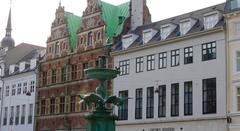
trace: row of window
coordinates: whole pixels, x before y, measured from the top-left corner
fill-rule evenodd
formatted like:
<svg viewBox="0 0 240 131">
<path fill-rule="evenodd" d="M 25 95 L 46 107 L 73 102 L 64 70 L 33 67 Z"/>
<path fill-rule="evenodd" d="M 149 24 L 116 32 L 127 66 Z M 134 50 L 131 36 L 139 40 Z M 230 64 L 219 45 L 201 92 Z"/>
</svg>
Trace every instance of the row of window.
<svg viewBox="0 0 240 131">
<path fill-rule="evenodd" d="M 146 107 L 146 118 L 154 118 L 154 93 L 158 93 L 158 116 L 159 118 L 164 117 L 166 117 L 166 85 L 160 85 L 156 91 L 155 92 L 154 87 L 149 87 L 147 88 Z M 202 106 L 203 104 L 202 113 L 205 114 L 209 114 L 216 113 L 216 109 L 217 105 L 216 100 L 216 78 L 209 78 L 211 79 L 206 79 L 202 80 Z M 184 82 L 184 115 L 186 116 L 193 115 L 193 92 L 194 88 L 191 80 L 186 82 Z M 176 117 L 179 116 L 179 98 L 182 96 L 179 96 L 179 83 L 174 83 L 172 84 L 171 85 L 171 90 L 170 113 L 172 117 Z M 142 119 L 143 115 L 143 88 L 138 88 L 140 89 L 136 89 L 135 98 L 135 119 Z M 118 114 L 119 120 L 127 120 L 128 118 L 128 101 L 125 101 L 123 105 L 118 108 Z M 119 93 L 119 97 L 126 98 L 128 97 L 128 92 L 127 90 L 125 91 L 120 91 Z"/>
<path fill-rule="evenodd" d="M 213 60 L 211 59 L 216 59 L 216 42 L 214 41 L 215 42 L 211 42 L 203 44 L 202 45 L 202 61 Z M 193 46 L 184 48 L 184 64 L 189 64 L 193 63 Z M 177 50 L 173 50 L 169 53 L 171 53 L 171 67 L 179 66 L 180 64 L 180 49 L 175 49 Z M 130 66 L 130 60 L 124 60 L 119 62 L 120 74 L 121 75 L 127 75 L 129 74 Z M 167 68 L 167 52 L 162 52 L 158 54 L 158 65 L 159 69 Z M 150 71 L 155 70 L 155 54 L 153 54 L 147 56 L 147 71 Z M 136 73 L 139 73 L 144 71 L 143 67 L 144 65 L 144 58 L 142 57 L 137 57 L 136 60 Z"/>
<path fill-rule="evenodd" d="M 44 72 L 43 71 L 42 84 L 44 86 L 51 84 L 55 84 L 59 81 L 57 81 L 57 76 L 60 75 L 61 79 L 61 82 L 65 82 L 67 81 L 69 76 L 68 75 L 68 70 L 67 66 L 66 66 L 61 69 L 61 73 L 62 74 L 57 74 L 57 69 L 54 69 L 50 72 L 52 73 Z M 78 65 L 70 65 L 70 77 L 72 81 L 77 80 L 78 78 L 78 74 L 79 70 Z M 82 78 L 85 78 L 85 75 L 84 70 L 88 68 L 88 63 L 83 63 L 82 66 Z M 49 77 L 51 79 L 51 83 L 48 82 Z M 97 61 L 96 64 L 98 64 Z"/>
<path fill-rule="evenodd" d="M 27 121 L 28 124 L 32 124 L 33 123 L 33 119 L 34 109 L 33 104 L 29 104 L 28 107 L 28 114 L 27 114 L 26 113 L 26 106 L 25 104 L 23 105 L 11 106 L 10 108 L 6 107 L 4 109 L 3 126 L 10 125 L 19 125 L 19 124 L 23 125 L 25 124 L 26 116 L 27 115 Z M 8 112 L 9 110 L 10 112 L 10 113 Z M 20 109 L 21 107 L 21 111 Z"/>
<path fill-rule="evenodd" d="M 57 43 L 52 46 L 49 46 L 47 52 L 48 53 L 53 53 L 58 55 L 59 54 L 61 49 L 64 50 L 64 49 L 68 49 L 68 46 L 65 42 L 61 44 L 63 46 L 60 46 L 60 43 L 59 42 L 55 42 Z M 89 32 L 87 36 L 87 40 L 85 40 L 82 36 L 78 42 L 79 44 L 78 43 L 78 47 L 80 43 L 81 45 L 87 43 L 87 46 L 92 46 L 94 42 L 94 40 L 93 36 L 94 36 L 93 32 Z M 102 39 L 102 37 L 101 32 L 98 32 L 96 36 L 96 40 L 98 41 Z"/>
<path fill-rule="evenodd" d="M 14 83 L 11 87 L 11 96 L 19 95 L 23 94 L 27 94 L 25 93 L 30 92 L 30 93 L 34 92 L 35 88 L 35 81 L 31 81 L 29 85 L 29 89 L 28 87 L 28 83 L 27 82 L 15 84 Z M 6 87 L 5 95 L 6 97 L 10 96 L 10 87 L 8 84 Z"/>
<path fill-rule="evenodd" d="M 48 106 L 46 103 L 46 99 L 41 100 L 40 107 L 41 113 L 40 111 L 41 115 L 52 114 L 58 114 L 65 113 L 69 111 L 70 112 L 77 112 L 77 104 L 80 102 L 77 102 L 77 96 L 70 96 L 69 98 L 64 96 L 63 96 L 59 98 L 52 98 L 50 99 L 50 103 Z M 87 109 L 87 105 L 85 103 L 81 103 L 80 106 L 81 107 L 80 110 L 82 111 L 86 111 Z M 50 109 L 48 113 L 46 110 L 48 108 Z M 59 103 L 57 103 L 57 99 L 59 99 Z M 68 99 L 70 99 L 70 103 L 68 103 Z M 58 106 L 59 108 L 56 107 Z"/>
</svg>

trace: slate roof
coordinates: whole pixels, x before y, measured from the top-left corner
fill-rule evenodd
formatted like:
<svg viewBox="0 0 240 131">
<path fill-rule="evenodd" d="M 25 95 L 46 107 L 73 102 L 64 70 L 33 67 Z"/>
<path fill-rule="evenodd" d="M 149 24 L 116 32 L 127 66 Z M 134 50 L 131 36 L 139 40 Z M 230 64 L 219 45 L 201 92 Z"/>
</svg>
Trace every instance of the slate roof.
<svg viewBox="0 0 240 131">
<path fill-rule="evenodd" d="M 101 7 L 102 11 L 101 16 L 106 25 L 106 34 L 108 35 L 109 39 L 108 44 L 112 44 L 112 41 L 113 37 L 119 35 L 122 31 L 125 20 L 130 16 L 130 2 L 125 3 L 117 6 L 98 0 L 99 6 Z M 65 16 L 67 20 L 68 29 L 70 33 L 70 42 L 71 46 L 73 49 L 76 48 L 77 42 L 77 32 L 79 29 L 82 21 L 82 17 L 77 16 L 69 12 L 65 12 Z M 120 24 L 119 21 L 119 17 L 123 17 L 123 20 Z"/>
<path fill-rule="evenodd" d="M 189 34 L 197 32 L 204 31 L 203 18 L 204 20 L 204 14 L 207 13 L 217 10 L 223 13 L 224 11 L 224 9 L 225 3 L 221 3 L 223 4 L 220 4 L 206 8 L 188 13 L 170 18 L 155 22 L 145 25 L 137 27 L 135 30 L 129 32 L 128 34 L 134 34 L 138 35 L 138 38 L 127 48 L 131 48 L 143 45 L 142 36 L 142 32 L 147 29 L 153 29 L 159 32 L 155 35 L 153 37 L 148 43 L 159 41 L 161 45 L 161 41 L 165 41 L 166 40 L 161 40 L 160 29 L 161 26 L 167 24 L 172 23 L 176 25 L 178 25 L 177 26 L 173 32 L 165 39 L 167 40 L 173 38 L 177 38 L 182 37 L 180 34 L 179 24 L 181 20 L 188 18 L 192 18 L 198 21 L 195 24 L 185 36 Z M 225 25 L 224 24 L 224 21 L 223 16 L 221 19 L 214 28 Z M 122 43 L 121 41 L 116 45 L 115 50 L 115 51 L 122 50 Z"/>
<path fill-rule="evenodd" d="M 5 67 L 8 67 L 13 64 L 16 64 L 24 60 L 26 60 L 26 58 L 30 58 L 29 54 L 30 55 L 33 55 L 34 54 L 33 51 L 40 50 L 42 50 L 46 48 L 30 44 L 24 43 L 18 45 L 12 49 L 8 51 L 7 51 L 5 59 Z"/>
<path fill-rule="evenodd" d="M 31 59 L 36 58 L 39 54 L 39 50 L 43 50 L 46 48 L 38 46 L 25 43 L 24 43 L 17 45 L 17 46 L 10 50 L 6 53 L 5 62 L 5 70 L 4 77 L 6 77 L 10 76 L 15 75 L 20 73 L 19 71 L 19 67 L 17 67 L 17 70 L 13 73 L 10 75 L 9 72 L 9 66 L 13 64 L 17 65 L 21 64 L 19 63 L 24 61 L 29 62 L 30 62 Z M 27 66 L 24 71 L 21 72 L 22 73 L 24 73 L 32 70 L 30 70 L 30 65 L 27 65 Z"/>
</svg>

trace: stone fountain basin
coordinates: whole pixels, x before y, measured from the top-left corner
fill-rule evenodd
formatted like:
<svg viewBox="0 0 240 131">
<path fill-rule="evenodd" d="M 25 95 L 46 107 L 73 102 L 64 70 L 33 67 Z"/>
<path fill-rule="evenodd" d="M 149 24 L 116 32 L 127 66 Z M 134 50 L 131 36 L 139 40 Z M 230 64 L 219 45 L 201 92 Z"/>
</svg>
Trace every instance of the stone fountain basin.
<svg viewBox="0 0 240 131">
<path fill-rule="evenodd" d="M 118 76 L 116 75 L 120 73 L 120 72 L 116 70 L 112 69 L 100 68 L 95 68 L 93 69 L 89 69 L 85 70 L 85 72 L 88 78 L 92 79 L 96 79 L 101 81 L 110 80 Z"/>
</svg>

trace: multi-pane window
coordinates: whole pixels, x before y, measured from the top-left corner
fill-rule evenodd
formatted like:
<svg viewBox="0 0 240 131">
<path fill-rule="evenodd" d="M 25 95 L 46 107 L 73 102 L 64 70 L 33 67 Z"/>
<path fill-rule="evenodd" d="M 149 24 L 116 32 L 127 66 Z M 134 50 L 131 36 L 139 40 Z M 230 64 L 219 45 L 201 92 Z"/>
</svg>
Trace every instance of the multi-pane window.
<svg viewBox="0 0 240 131">
<path fill-rule="evenodd" d="M 153 118 L 154 116 L 154 87 L 148 87 L 147 90 L 147 102 L 146 117 L 149 118 Z"/>
<path fill-rule="evenodd" d="M 87 109 L 87 104 L 84 102 L 82 102 L 81 105 L 81 111 L 86 111 Z"/>
<path fill-rule="evenodd" d="M 178 66 L 179 66 L 180 62 L 180 53 L 179 55 L 180 51 L 179 49 L 175 50 L 172 50 L 171 53 L 171 67 Z"/>
<path fill-rule="evenodd" d="M 12 96 L 15 96 L 16 92 L 16 85 L 14 85 L 16 84 L 12 85 Z"/>
<path fill-rule="evenodd" d="M 213 28 L 217 23 L 219 19 L 219 17 L 217 13 L 214 14 L 206 16 L 204 16 L 204 29 L 207 30 Z"/>
<path fill-rule="evenodd" d="M 93 44 L 93 34 L 94 33 L 90 32 L 88 34 L 88 44 L 87 42 L 88 46 L 92 46 Z"/>
<path fill-rule="evenodd" d="M 18 82 L 17 93 L 19 96 L 21 93 L 21 85 L 23 84 L 19 83 Z"/>
<path fill-rule="evenodd" d="M 127 120 L 128 118 L 128 100 L 127 100 L 123 102 L 123 104 L 118 107 L 118 120 Z M 119 93 L 119 97 L 122 98 L 128 98 L 128 91 L 120 91 Z"/>
<path fill-rule="evenodd" d="M 67 67 L 63 67 L 61 71 L 61 80 L 62 82 L 66 82 L 67 80 Z"/>
<path fill-rule="evenodd" d="M 55 84 L 56 82 L 56 69 L 52 70 L 52 84 Z"/>
<path fill-rule="evenodd" d="M 46 106 L 46 101 L 45 100 L 41 100 L 41 115 L 45 115 L 46 111 L 45 113 L 46 110 L 45 108 Z"/>
<path fill-rule="evenodd" d="M 30 92 L 34 92 L 35 86 L 35 81 L 31 81 L 30 84 Z"/>
<path fill-rule="evenodd" d="M 166 85 L 161 85 L 160 87 L 159 85 L 158 96 L 158 117 L 165 117 L 166 115 Z"/>
<path fill-rule="evenodd" d="M 5 107 L 4 110 L 4 116 L 3 121 L 3 125 L 7 125 L 8 113 L 8 107 Z"/>
<path fill-rule="evenodd" d="M 202 61 L 213 60 L 211 59 L 216 59 L 216 42 L 214 41 L 215 42 L 211 42 L 203 44 L 202 45 Z"/>
<path fill-rule="evenodd" d="M 70 110 L 71 112 L 75 112 L 76 102 L 76 96 L 71 96 L 70 101 Z"/>
<path fill-rule="evenodd" d="M 237 51 L 236 54 L 236 71 L 239 72 L 240 72 L 240 51 Z"/>
<path fill-rule="evenodd" d="M 193 107 L 193 103 L 192 103 L 193 101 L 193 97 L 191 96 L 193 96 L 192 92 L 193 92 L 192 86 L 192 82 L 191 81 L 189 82 L 185 82 L 184 85 L 184 115 L 192 115 Z"/>
<path fill-rule="evenodd" d="M 65 97 L 63 96 L 61 97 L 60 98 L 60 113 L 64 113 L 65 111 Z"/>
<path fill-rule="evenodd" d="M 125 61 L 120 61 L 119 63 L 120 75 L 128 75 L 129 74 L 130 66 L 130 60 L 123 60 Z"/>
<path fill-rule="evenodd" d="M 151 71 L 155 69 L 155 55 L 154 54 L 152 55 L 148 55 L 147 58 L 147 71 Z"/>
<path fill-rule="evenodd" d="M 140 57 L 136 58 L 136 73 L 144 72 L 143 71 L 143 57 Z"/>
<path fill-rule="evenodd" d="M 193 63 L 193 47 L 188 47 L 184 48 L 184 64 L 188 64 Z"/>
<path fill-rule="evenodd" d="M 15 125 L 18 125 L 19 124 L 20 112 L 20 106 L 18 106 L 20 105 L 16 106 L 16 112 L 15 121 Z"/>
<path fill-rule="evenodd" d="M 9 95 L 9 86 L 6 86 L 6 90 L 5 95 L 7 98 Z"/>
<path fill-rule="evenodd" d="M 26 94 L 27 92 L 27 82 L 24 82 L 23 85 L 23 94 Z"/>
<path fill-rule="evenodd" d="M 216 103 L 217 105 L 216 100 L 216 78 L 213 78 L 209 79 L 204 79 L 203 82 L 203 114 L 209 114 L 216 113 Z"/>
<path fill-rule="evenodd" d="M 11 108 L 10 113 L 10 118 L 9 125 L 13 125 L 14 117 L 14 106 L 11 106 L 10 110 Z"/>
<path fill-rule="evenodd" d="M 33 104 L 29 104 L 29 108 L 28 119 L 28 124 L 32 124 L 33 120 Z"/>
<path fill-rule="evenodd" d="M 161 52 L 163 53 L 159 53 L 159 69 L 167 68 L 167 52 Z"/>
<path fill-rule="evenodd" d="M 55 98 L 51 98 L 50 101 L 50 113 L 53 114 L 55 113 Z"/>
<path fill-rule="evenodd" d="M 237 90 L 237 111 L 240 112 L 240 87 L 238 87 Z"/>
<path fill-rule="evenodd" d="M 71 76 L 72 80 L 76 80 L 77 78 L 77 65 L 72 65 L 71 68 Z"/>
<path fill-rule="evenodd" d="M 88 63 L 83 63 L 82 66 L 82 78 L 83 78 L 87 77 L 85 75 L 85 70 L 88 69 L 89 66 Z"/>
<path fill-rule="evenodd" d="M 25 120 L 26 110 L 26 105 L 22 105 L 22 109 L 21 118 L 21 124 L 25 124 Z"/>
<path fill-rule="evenodd" d="M 135 109 L 135 119 L 142 119 L 142 100 L 143 90 L 141 89 L 136 89 L 136 94 Z"/>
<path fill-rule="evenodd" d="M 43 76 L 42 81 L 43 86 L 46 86 L 47 84 L 48 73 L 47 72 L 43 72 Z"/>
<path fill-rule="evenodd" d="M 172 84 L 171 87 L 171 116 L 178 116 L 179 114 L 179 85 L 177 82 L 176 84 Z"/>
</svg>

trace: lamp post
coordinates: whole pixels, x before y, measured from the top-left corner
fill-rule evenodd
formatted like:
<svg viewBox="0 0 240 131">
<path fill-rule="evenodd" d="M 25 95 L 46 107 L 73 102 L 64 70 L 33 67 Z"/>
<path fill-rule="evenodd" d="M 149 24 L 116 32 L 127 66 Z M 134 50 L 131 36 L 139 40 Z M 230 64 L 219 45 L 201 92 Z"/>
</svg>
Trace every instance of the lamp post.
<svg viewBox="0 0 240 131">
<path fill-rule="evenodd" d="M 107 69 L 106 66 L 106 61 L 107 61 L 105 56 L 101 56 L 100 58 L 99 56 L 99 67 L 94 69 L 89 69 L 85 70 L 85 72 L 88 78 L 95 79 L 99 81 L 100 83 L 99 87 L 97 87 L 95 93 L 93 93 L 83 96 L 81 96 L 82 100 L 81 102 L 84 102 L 89 105 L 91 104 L 95 104 L 96 108 L 92 113 L 88 113 L 84 115 L 85 119 L 89 120 L 88 121 L 88 124 L 87 131 L 115 131 L 115 121 L 118 117 L 112 114 L 112 109 L 108 109 L 107 106 L 109 104 L 118 105 L 116 106 L 123 104 L 123 102 L 127 100 L 129 98 L 119 98 L 115 96 L 108 96 L 107 92 L 106 83 L 104 82 L 111 80 L 115 78 L 119 72 L 118 70 L 111 69 Z"/>
</svg>

